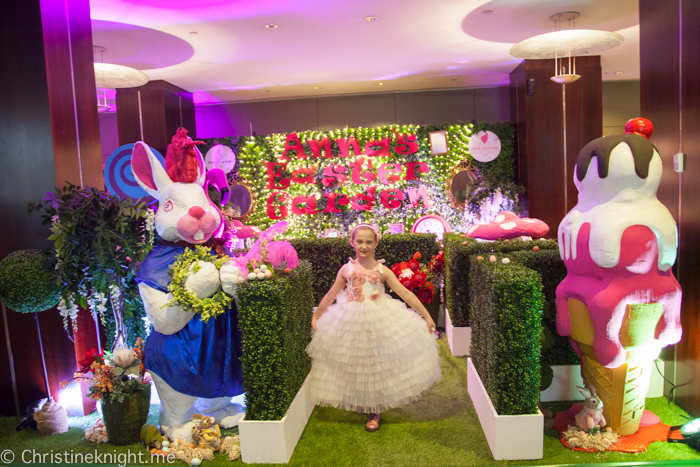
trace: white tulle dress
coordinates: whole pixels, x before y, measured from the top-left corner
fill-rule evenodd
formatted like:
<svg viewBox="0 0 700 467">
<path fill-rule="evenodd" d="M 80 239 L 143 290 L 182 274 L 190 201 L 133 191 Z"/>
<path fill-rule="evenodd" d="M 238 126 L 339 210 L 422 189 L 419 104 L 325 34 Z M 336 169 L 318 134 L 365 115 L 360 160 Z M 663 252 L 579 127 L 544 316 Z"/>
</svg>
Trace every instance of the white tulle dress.
<svg viewBox="0 0 700 467">
<path fill-rule="evenodd" d="M 381 277 L 384 271 L 380 262 L 374 270 L 367 271 L 350 259 L 349 279 L 346 287 L 317 322 L 317 330 L 306 349 L 313 362 L 309 380 L 311 394 L 316 405 L 330 406 L 356 412 L 377 413 L 415 401 L 441 377 L 437 343 L 428 330 L 424 319 L 401 301 L 394 299 L 386 293 Z"/>
</svg>

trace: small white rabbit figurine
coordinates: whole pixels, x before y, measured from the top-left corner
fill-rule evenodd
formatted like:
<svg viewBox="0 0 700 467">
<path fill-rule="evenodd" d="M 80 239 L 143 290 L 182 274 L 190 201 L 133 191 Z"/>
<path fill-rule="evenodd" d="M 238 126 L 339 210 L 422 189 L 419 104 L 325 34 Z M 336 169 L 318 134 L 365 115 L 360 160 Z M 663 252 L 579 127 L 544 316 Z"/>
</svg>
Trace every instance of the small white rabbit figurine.
<svg viewBox="0 0 700 467">
<path fill-rule="evenodd" d="M 244 393 L 242 372 L 239 359 L 241 352 L 235 304 L 223 314 L 205 323 L 198 317 L 176 305 L 167 305 L 173 298 L 167 289 L 170 282 L 168 268 L 180 253 L 199 244 L 209 245 L 212 235 L 222 223 L 223 216 L 217 207 L 211 203 L 203 188 L 205 181 L 205 168 L 204 161 L 194 142 L 186 136 L 187 130 L 179 129 L 168 148 L 165 170 L 146 144 L 138 141 L 134 146 L 131 166 L 137 182 L 152 196 L 160 202 L 154 222 L 162 242 L 151 251 L 140 267 L 136 278 L 146 312 L 154 328 L 145 345 L 145 366 L 153 378 L 161 401 L 160 420 L 161 429 L 170 437 L 180 436 L 183 443 L 191 437 L 190 417 L 195 413 L 214 416 L 217 424 L 225 428 L 235 426 L 243 414 L 242 406 L 230 404 L 232 397 Z M 186 280 L 185 287 L 202 299 L 213 295 L 220 287 L 219 272 L 212 263 L 200 262 L 201 269 Z"/>
<path fill-rule="evenodd" d="M 603 403 L 596 393 L 595 389 L 591 384 L 592 392 L 583 387 L 577 386 L 578 389 L 585 399 L 584 406 L 580 412 L 575 417 L 577 427 L 586 432 L 592 431 L 595 432 L 601 428 L 606 426 L 606 421 L 603 415 Z"/>
</svg>

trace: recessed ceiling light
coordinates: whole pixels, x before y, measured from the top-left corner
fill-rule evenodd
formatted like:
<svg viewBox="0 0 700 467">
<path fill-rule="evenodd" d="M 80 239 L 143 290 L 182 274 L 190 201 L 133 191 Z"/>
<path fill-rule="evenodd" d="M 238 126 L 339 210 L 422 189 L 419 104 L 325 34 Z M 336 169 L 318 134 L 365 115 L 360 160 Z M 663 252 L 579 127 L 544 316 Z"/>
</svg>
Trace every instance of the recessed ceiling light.
<svg viewBox="0 0 700 467">
<path fill-rule="evenodd" d="M 363 19 L 368 22 L 373 22 L 379 19 L 375 16 L 368 16 Z"/>
<path fill-rule="evenodd" d="M 314 89 L 321 89 L 321 87 L 319 86 L 315 86 Z"/>
<path fill-rule="evenodd" d="M 189 35 L 198 35 L 198 32 L 196 31 L 193 31 L 189 32 Z"/>
<path fill-rule="evenodd" d="M 489 14 L 493 13 L 493 10 L 488 9 L 486 10 L 485 10 L 481 13 L 485 14 Z"/>
<path fill-rule="evenodd" d="M 271 24 L 267 24 L 265 27 L 269 29 L 274 29 L 278 28 L 278 25 L 273 23 L 269 23 Z"/>
<path fill-rule="evenodd" d="M 616 71 L 615 73 L 616 75 L 620 75 L 624 73 L 623 71 Z"/>
<path fill-rule="evenodd" d="M 382 82 L 378 82 L 377 85 L 382 86 L 385 84 Z"/>
</svg>

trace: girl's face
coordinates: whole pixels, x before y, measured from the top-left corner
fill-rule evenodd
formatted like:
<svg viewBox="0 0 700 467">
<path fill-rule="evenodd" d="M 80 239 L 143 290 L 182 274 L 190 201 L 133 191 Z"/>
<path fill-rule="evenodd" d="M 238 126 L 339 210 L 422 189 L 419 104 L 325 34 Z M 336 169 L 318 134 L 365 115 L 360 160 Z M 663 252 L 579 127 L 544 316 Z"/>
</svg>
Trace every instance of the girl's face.
<svg viewBox="0 0 700 467">
<path fill-rule="evenodd" d="M 355 250 L 357 258 L 373 258 L 377 243 L 375 234 L 370 228 L 360 228 L 355 231 L 354 237 L 351 243 Z"/>
</svg>

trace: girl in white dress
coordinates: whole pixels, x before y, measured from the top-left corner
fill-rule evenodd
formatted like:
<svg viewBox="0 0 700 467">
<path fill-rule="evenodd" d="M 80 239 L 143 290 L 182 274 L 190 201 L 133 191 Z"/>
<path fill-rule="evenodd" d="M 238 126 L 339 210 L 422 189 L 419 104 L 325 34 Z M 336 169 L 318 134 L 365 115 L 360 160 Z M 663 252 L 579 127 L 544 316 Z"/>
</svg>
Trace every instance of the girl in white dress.
<svg viewBox="0 0 700 467">
<path fill-rule="evenodd" d="M 312 319 L 312 327 L 315 332 L 307 351 L 313 361 L 309 380 L 312 397 L 317 405 L 330 406 L 369 414 L 366 431 L 377 431 L 381 422 L 381 411 L 414 402 L 440 378 L 440 361 L 434 336 L 435 324 L 424 307 L 414 294 L 402 286 L 391 270 L 375 259 L 374 253 L 381 236 L 377 225 L 360 224 L 351 231 L 350 242 L 357 256 L 339 269 L 335 283 L 320 303 Z M 389 296 L 385 291 L 384 282 L 417 312 L 408 309 L 404 303 Z"/>
</svg>

